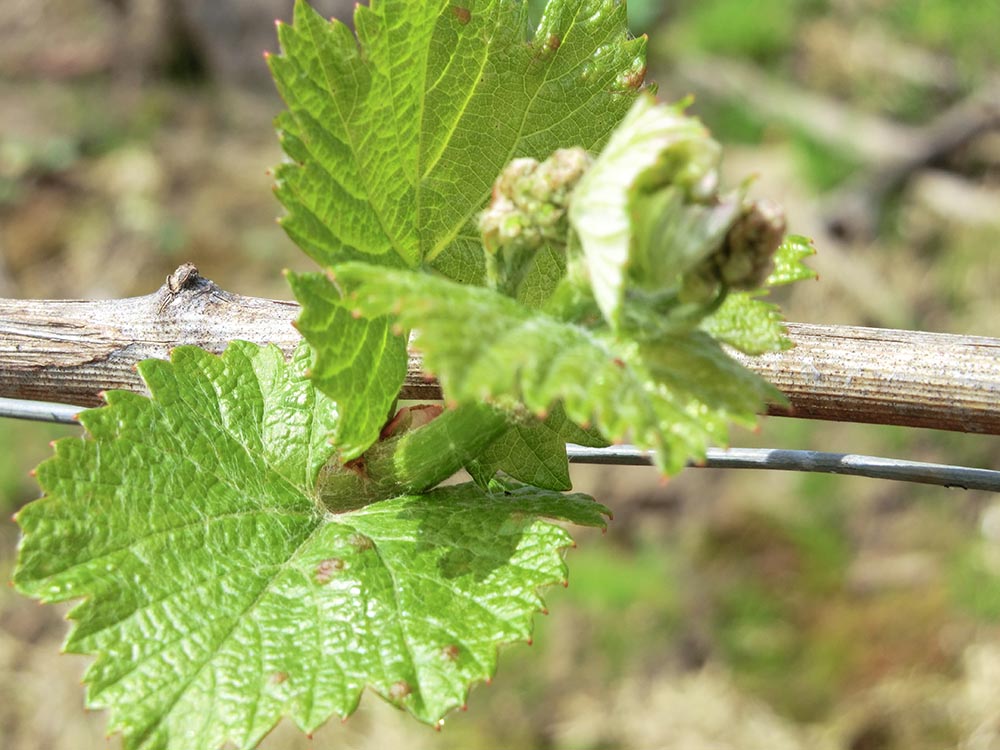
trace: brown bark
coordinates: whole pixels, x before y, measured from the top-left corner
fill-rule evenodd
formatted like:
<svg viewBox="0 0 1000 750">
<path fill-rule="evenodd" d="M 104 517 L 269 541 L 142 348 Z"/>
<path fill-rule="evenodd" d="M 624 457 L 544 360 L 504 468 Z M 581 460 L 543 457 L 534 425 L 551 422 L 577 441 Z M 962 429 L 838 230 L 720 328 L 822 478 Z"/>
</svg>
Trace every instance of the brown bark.
<svg viewBox="0 0 1000 750">
<path fill-rule="evenodd" d="M 241 296 L 224 291 L 186 264 L 173 273 L 157 292 L 142 297 L 102 301 L 46 301 L 0 300 L 0 396 L 89 406 L 101 403 L 100 391 L 114 388 L 142 390 L 134 364 L 148 357 L 164 358 L 175 345 L 196 345 L 219 353 L 232 338 L 277 345 L 288 354 L 300 339 L 292 324 L 299 310 L 295 303 Z M 791 409 L 772 407 L 769 413 L 803 418 L 926 427 L 974 433 L 1000 434 L 1000 339 L 842 326 L 825 326 L 790 323 L 789 332 L 797 347 L 789 351 L 756 357 L 736 356 L 741 362 L 776 385 L 789 398 Z M 441 397 L 438 385 L 422 377 L 419 357 L 413 354 L 402 398 L 427 400 Z"/>
</svg>

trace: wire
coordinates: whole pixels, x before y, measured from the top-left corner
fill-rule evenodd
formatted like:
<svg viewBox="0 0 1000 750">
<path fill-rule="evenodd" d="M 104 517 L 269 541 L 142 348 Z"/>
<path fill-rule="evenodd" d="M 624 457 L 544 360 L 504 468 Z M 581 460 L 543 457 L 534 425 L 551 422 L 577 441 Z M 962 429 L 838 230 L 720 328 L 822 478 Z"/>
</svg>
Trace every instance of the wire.
<svg viewBox="0 0 1000 750">
<path fill-rule="evenodd" d="M 829 473 L 995 492 L 1000 492 L 1000 471 L 852 454 L 843 454 L 803 450 L 735 448 L 718 450 L 709 448 L 704 462 L 693 465 L 700 468 L 754 469 Z M 86 407 L 6 398 L 0 398 L 0 417 L 71 424 L 78 424 L 76 417 Z M 574 463 L 609 465 L 653 465 L 650 454 L 633 446 L 625 445 L 594 449 L 571 444 L 566 446 L 569 460 Z"/>
<path fill-rule="evenodd" d="M 803 450 L 736 448 L 726 449 L 715 449 L 709 448 L 705 461 L 693 466 L 709 468 L 750 469 L 829 473 L 995 492 L 1000 492 L 1000 471 L 853 454 L 844 454 Z M 650 454 L 633 446 L 626 445 L 597 449 L 568 445 L 569 461 L 577 463 L 626 465 L 652 465 Z"/>
<path fill-rule="evenodd" d="M 0 417 L 67 424 L 78 424 L 77 415 L 86 408 L 86 407 L 0 397 Z"/>
</svg>

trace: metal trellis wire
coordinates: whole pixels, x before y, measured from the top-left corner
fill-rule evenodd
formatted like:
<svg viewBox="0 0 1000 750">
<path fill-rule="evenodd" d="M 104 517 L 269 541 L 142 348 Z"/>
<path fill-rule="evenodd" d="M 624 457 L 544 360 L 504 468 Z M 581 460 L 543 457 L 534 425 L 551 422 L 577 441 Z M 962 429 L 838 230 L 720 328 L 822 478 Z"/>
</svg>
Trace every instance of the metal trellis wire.
<svg viewBox="0 0 1000 750">
<path fill-rule="evenodd" d="M 708 450 L 705 461 L 692 465 L 701 468 L 756 469 L 829 473 L 995 492 L 1000 492 L 1000 471 L 943 464 L 937 464 L 863 455 L 834 453 L 806 450 L 732 448 Z M 69 424 L 78 424 L 77 415 L 87 407 L 7 398 L 0 398 L 0 417 Z M 575 463 L 613 465 L 652 465 L 650 454 L 633 446 L 623 445 L 597 449 L 568 444 L 567 450 L 570 461 Z"/>
</svg>

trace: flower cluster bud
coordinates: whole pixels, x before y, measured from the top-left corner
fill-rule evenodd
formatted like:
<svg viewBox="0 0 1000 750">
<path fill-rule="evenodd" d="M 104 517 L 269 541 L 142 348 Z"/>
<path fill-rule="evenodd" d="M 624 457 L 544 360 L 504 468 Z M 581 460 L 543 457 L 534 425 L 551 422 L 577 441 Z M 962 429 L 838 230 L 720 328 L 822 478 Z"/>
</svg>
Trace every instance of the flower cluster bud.
<svg viewBox="0 0 1000 750">
<path fill-rule="evenodd" d="M 762 288 L 772 269 L 774 253 L 782 243 L 786 227 L 784 212 L 780 206 L 768 200 L 747 202 L 734 221 L 720 247 L 682 277 L 681 301 L 704 303 L 714 298 L 721 287 L 734 290 L 751 291 Z"/>
<path fill-rule="evenodd" d="M 761 288 L 772 270 L 774 253 L 782 243 L 787 228 L 783 209 L 777 204 L 768 200 L 760 200 L 749 203 L 730 229 L 722 248 L 715 258 L 721 280 L 731 288 L 750 291 Z"/>
<path fill-rule="evenodd" d="M 504 170 L 494 184 L 491 203 L 480 219 L 480 228 L 487 251 L 494 255 L 508 254 L 512 258 L 525 249 L 533 250 L 550 243 L 565 244 L 568 230 L 566 213 L 573 188 L 591 164 L 591 156 L 582 148 L 559 149 L 543 162 L 528 158 L 514 159 Z"/>
</svg>

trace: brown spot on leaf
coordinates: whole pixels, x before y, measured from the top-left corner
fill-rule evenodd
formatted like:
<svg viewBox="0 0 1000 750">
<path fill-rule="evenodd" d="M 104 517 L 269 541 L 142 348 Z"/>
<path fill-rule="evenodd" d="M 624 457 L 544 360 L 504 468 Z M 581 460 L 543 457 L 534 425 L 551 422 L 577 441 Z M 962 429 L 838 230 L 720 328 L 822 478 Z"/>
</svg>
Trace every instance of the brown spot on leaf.
<svg viewBox="0 0 1000 750">
<path fill-rule="evenodd" d="M 345 564 L 343 560 L 338 558 L 328 558 L 320 562 L 317 566 L 315 572 L 315 579 L 317 583 L 322 584 L 328 583 L 336 573 L 344 569 Z"/>
<path fill-rule="evenodd" d="M 444 658 L 452 662 L 457 661 L 460 654 L 460 649 L 455 644 L 450 644 L 441 648 L 441 653 Z"/>
<path fill-rule="evenodd" d="M 412 690 L 408 682 L 400 680 L 392 684 L 389 689 L 389 696 L 390 700 L 397 702 L 402 700 L 411 694 Z"/>
<path fill-rule="evenodd" d="M 287 681 L 288 677 L 287 673 L 279 671 L 274 673 L 270 676 L 270 682 L 273 684 L 281 684 Z"/>
<path fill-rule="evenodd" d="M 353 534 L 350 538 L 349 543 L 359 552 L 363 552 L 372 549 L 374 545 L 373 540 L 368 536 L 361 534 Z"/>
<path fill-rule="evenodd" d="M 557 50 L 561 45 L 561 39 L 558 35 L 552 34 L 547 38 L 546 45 L 550 50 Z"/>
<path fill-rule="evenodd" d="M 452 6 L 452 10 L 453 14 L 460 24 L 464 25 L 468 24 L 471 19 L 471 12 L 467 8 L 459 6 Z"/>
<path fill-rule="evenodd" d="M 641 69 L 631 71 L 624 78 L 624 82 L 627 87 L 633 89 L 637 89 L 641 87 L 644 82 L 648 66 L 644 65 Z"/>
</svg>

